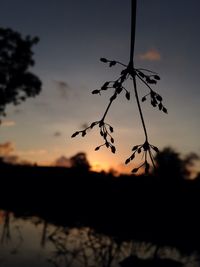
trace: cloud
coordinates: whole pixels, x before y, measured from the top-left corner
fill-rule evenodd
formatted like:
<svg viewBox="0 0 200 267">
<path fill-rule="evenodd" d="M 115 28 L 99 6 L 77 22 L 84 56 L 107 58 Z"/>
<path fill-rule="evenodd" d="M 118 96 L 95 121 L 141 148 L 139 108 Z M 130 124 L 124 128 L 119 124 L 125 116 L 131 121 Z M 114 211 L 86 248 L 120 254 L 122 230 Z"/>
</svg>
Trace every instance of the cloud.
<svg viewBox="0 0 200 267">
<path fill-rule="evenodd" d="M 69 159 L 64 156 L 61 156 L 55 160 L 52 165 L 54 166 L 61 167 L 71 167 L 71 163 L 70 159 Z"/>
<path fill-rule="evenodd" d="M 1 144 L 0 145 L 0 157 L 3 158 L 4 163 L 5 162 L 14 164 L 19 163 L 19 157 L 16 155 L 12 153 L 15 151 L 15 147 L 13 143 L 11 142 L 6 142 Z"/>
<path fill-rule="evenodd" d="M 32 149 L 30 150 L 20 151 L 22 150 L 17 151 L 17 154 L 21 156 L 28 156 L 43 155 L 47 153 L 48 152 L 44 149 L 35 149 L 37 150 Z"/>
<path fill-rule="evenodd" d="M 0 125 L 0 126 L 5 127 L 11 127 L 16 125 L 16 123 L 15 122 L 10 120 L 11 121 L 6 120 L 4 121 L 2 121 Z"/>
<path fill-rule="evenodd" d="M 53 134 L 54 136 L 55 137 L 59 137 L 63 134 L 59 131 L 57 131 Z"/>
<path fill-rule="evenodd" d="M 152 49 L 148 50 L 148 51 L 144 53 L 139 55 L 139 59 L 141 60 L 156 61 L 160 61 L 161 59 L 161 54 L 155 49 Z"/>
<path fill-rule="evenodd" d="M 20 114 L 24 111 L 21 109 L 15 109 L 14 112 L 14 114 Z"/>
<path fill-rule="evenodd" d="M 68 83 L 64 81 L 59 81 L 55 80 L 54 83 L 55 83 L 58 90 L 61 98 L 64 99 L 68 99 L 68 93 L 70 89 L 70 87 Z"/>
<path fill-rule="evenodd" d="M 38 156 L 46 154 L 48 152 L 44 149 L 28 150 L 23 151 L 19 151 L 15 149 L 15 144 L 9 141 L 8 142 L 2 143 L 0 145 L 0 158 L 2 158 L 4 162 L 10 163 L 13 164 L 22 164 L 29 165 L 33 164 L 32 162 L 25 160 L 22 158 L 20 157 L 34 156 Z"/>
<path fill-rule="evenodd" d="M 13 143 L 8 141 L 9 142 L 7 142 L 0 144 L 0 157 L 2 157 L 10 155 L 15 149 L 15 147 Z"/>
<path fill-rule="evenodd" d="M 90 126 L 89 125 L 86 121 L 85 123 L 83 123 L 79 126 L 83 129 L 84 129 Z"/>
</svg>

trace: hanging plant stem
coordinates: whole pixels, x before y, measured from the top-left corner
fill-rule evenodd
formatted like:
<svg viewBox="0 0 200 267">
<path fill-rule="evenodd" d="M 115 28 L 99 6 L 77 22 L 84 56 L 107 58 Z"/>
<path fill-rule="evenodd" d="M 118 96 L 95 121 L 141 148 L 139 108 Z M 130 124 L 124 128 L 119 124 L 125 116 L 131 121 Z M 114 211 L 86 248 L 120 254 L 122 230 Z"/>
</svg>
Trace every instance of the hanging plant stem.
<svg viewBox="0 0 200 267">
<path fill-rule="evenodd" d="M 125 86 L 126 81 L 130 79 L 133 81 L 133 85 L 134 93 L 140 117 L 144 134 L 144 143 L 137 145 L 133 145 L 131 156 L 126 159 L 125 164 L 130 163 L 138 154 L 142 154 L 142 163 L 131 171 L 135 174 L 140 168 L 144 169 L 145 174 L 148 174 L 150 170 L 150 161 L 153 168 L 156 168 L 153 152 L 158 153 L 159 151 L 157 147 L 149 143 L 148 134 L 145 123 L 141 105 L 138 92 L 137 83 L 137 78 L 144 84 L 148 91 L 148 93 L 143 96 L 141 100 L 142 102 L 146 101 L 149 96 L 150 102 L 153 107 L 157 107 L 161 111 L 167 114 L 167 110 L 162 102 L 163 100 L 160 94 L 159 94 L 152 89 L 152 86 L 156 84 L 160 79 L 160 78 L 156 72 L 143 68 L 135 68 L 134 61 L 135 36 L 136 34 L 136 18 L 137 0 L 131 0 L 131 27 L 130 50 L 130 57 L 129 62 L 127 65 L 119 61 L 107 59 L 108 58 L 100 58 L 100 61 L 109 65 L 110 68 L 118 64 L 124 68 L 117 79 L 113 81 L 106 81 L 100 89 L 96 89 L 92 91 L 92 94 L 97 94 L 101 95 L 102 91 L 112 90 L 113 93 L 109 100 L 107 107 L 100 120 L 95 121 L 91 123 L 91 125 L 82 130 L 76 132 L 71 136 L 74 137 L 81 134 L 83 138 L 87 134 L 89 130 L 99 125 L 99 132 L 102 137 L 104 142 L 100 145 L 95 148 L 96 151 L 104 146 L 110 149 L 112 153 L 116 153 L 116 148 L 114 145 L 114 141 L 113 134 L 114 130 L 112 126 L 105 121 L 107 114 L 110 109 L 112 104 L 123 91 L 127 100 L 130 100 L 131 92 L 127 90 Z"/>
</svg>

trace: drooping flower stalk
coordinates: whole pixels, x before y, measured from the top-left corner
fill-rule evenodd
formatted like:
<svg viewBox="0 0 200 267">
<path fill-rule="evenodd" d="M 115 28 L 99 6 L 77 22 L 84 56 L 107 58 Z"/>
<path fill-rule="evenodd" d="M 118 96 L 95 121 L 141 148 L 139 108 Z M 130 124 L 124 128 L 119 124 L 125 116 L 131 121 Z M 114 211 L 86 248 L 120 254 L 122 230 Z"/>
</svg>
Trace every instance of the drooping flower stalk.
<svg viewBox="0 0 200 267">
<path fill-rule="evenodd" d="M 97 150 L 104 146 L 111 149 L 114 154 L 116 151 L 114 144 L 114 139 L 112 135 L 113 131 L 113 127 L 109 124 L 105 122 L 106 116 L 112 104 L 115 100 L 121 93 L 121 92 L 125 92 L 125 96 L 127 100 L 130 100 L 130 93 L 124 86 L 125 82 L 130 78 L 133 82 L 133 87 L 136 100 L 143 129 L 145 138 L 144 144 L 136 145 L 132 148 L 133 152 L 130 157 L 126 159 L 125 164 L 127 164 L 135 158 L 136 154 L 143 152 L 143 160 L 141 164 L 136 168 L 132 170 L 133 173 L 137 172 L 140 168 L 144 168 L 146 174 L 149 173 L 150 166 L 149 159 L 155 169 L 155 164 L 154 160 L 153 151 L 158 153 L 158 148 L 155 146 L 150 144 L 148 139 L 148 135 L 141 106 L 138 93 L 137 82 L 136 78 L 143 82 L 146 86 L 149 91 L 146 95 L 141 98 L 142 102 L 146 101 L 146 100 L 149 95 L 152 107 L 157 107 L 165 113 L 167 113 L 167 109 L 163 106 L 162 101 L 162 97 L 150 87 L 158 82 L 157 81 L 161 79 L 156 73 L 152 71 L 147 69 L 135 68 L 134 63 L 135 31 L 136 33 L 136 12 L 137 0 L 131 0 L 131 29 L 130 52 L 130 59 L 128 65 L 115 60 L 109 60 L 105 58 L 100 58 L 101 62 L 109 64 L 109 67 L 112 67 L 118 64 L 125 67 L 121 72 L 119 78 L 113 81 L 106 81 L 100 89 L 96 89 L 92 91 L 92 94 L 97 94 L 101 95 L 101 92 L 109 89 L 113 89 L 114 91 L 111 97 L 110 97 L 108 105 L 101 119 L 97 121 L 91 123 L 91 125 L 82 130 L 76 132 L 71 136 L 74 137 L 80 134 L 84 137 L 87 133 L 88 130 L 93 128 L 98 125 L 100 134 L 105 142 L 94 149 Z"/>
</svg>

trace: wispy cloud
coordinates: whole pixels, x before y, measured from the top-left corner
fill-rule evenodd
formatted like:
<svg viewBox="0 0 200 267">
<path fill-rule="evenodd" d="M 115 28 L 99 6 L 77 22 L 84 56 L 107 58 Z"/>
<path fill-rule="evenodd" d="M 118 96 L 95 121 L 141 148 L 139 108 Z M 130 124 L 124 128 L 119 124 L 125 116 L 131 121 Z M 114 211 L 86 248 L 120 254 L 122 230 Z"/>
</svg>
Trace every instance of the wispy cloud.
<svg viewBox="0 0 200 267">
<path fill-rule="evenodd" d="M 38 149 L 34 150 L 36 149 L 32 149 L 30 150 L 23 150 L 25 151 L 21 150 L 17 151 L 17 154 L 21 156 L 28 156 L 43 155 L 47 153 L 48 152 L 44 149 Z"/>
<path fill-rule="evenodd" d="M 79 126 L 83 129 L 84 129 L 90 126 L 89 125 L 86 121 L 85 123 L 83 123 Z"/>
<path fill-rule="evenodd" d="M 64 81 L 59 81 L 55 80 L 54 83 L 55 83 L 58 90 L 61 98 L 68 99 L 68 93 L 70 89 L 70 87 L 68 83 Z"/>
<path fill-rule="evenodd" d="M 55 131 L 57 132 L 54 132 L 53 136 L 55 137 L 59 137 L 63 134 L 59 131 Z"/>
<path fill-rule="evenodd" d="M 9 163 L 15 164 L 19 162 L 19 158 L 18 155 L 13 154 L 14 150 L 15 152 L 15 147 L 13 143 L 8 141 L 9 142 L 7 142 L 0 144 L 0 157 L 3 158 L 3 161 Z"/>
<path fill-rule="evenodd" d="M 2 121 L 0 125 L 0 126 L 5 127 L 11 127 L 16 125 L 15 121 L 7 120 L 3 121 Z"/>
<path fill-rule="evenodd" d="M 139 55 L 139 59 L 141 60 L 154 61 L 160 61 L 161 59 L 161 54 L 155 49 L 151 49 L 149 50 L 144 53 Z"/>
<path fill-rule="evenodd" d="M 0 157 L 2 157 L 10 155 L 15 149 L 14 143 L 13 143 L 9 141 L 8 142 L 2 143 L 0 145 Z"/>
</svg>

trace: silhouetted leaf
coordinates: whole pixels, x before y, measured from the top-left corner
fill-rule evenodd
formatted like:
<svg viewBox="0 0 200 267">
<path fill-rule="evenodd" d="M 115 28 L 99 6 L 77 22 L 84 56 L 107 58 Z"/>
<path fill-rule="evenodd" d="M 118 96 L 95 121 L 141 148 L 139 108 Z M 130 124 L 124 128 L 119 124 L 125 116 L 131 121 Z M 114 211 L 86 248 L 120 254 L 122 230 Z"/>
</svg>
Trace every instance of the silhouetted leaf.
<svg viewBox="0 0 200 267">
<path fill-rule="evenodd" d="M 156 84 L 157 83 L 156 80 L 152 79 L 148 77 L 147 76 L 146 81 L 147 83 L 152 84 Z"/>
<path fill-rule="evenodd" d="M 154 77 L 156 80 L 160 80 L 160 77 L 158 75 L 154 75 Z"/>
<path fill-rule="evenodd" d="M 152 146 L 152 148 L 155 152 L 159 153 L 159 149 L 155 146 Z"/>
<path fill-rule="evenodd" d="M 86 134 L 86 131 L 82 131 L 82 136 L 83 138 Z"/>
<path fill-rule="evenodd" d="M 112 134 L 114 131 L 113 127 L 111 126 L 109 126 L 109 129 Z"/>
<path fill-rule="evenodd" d="M 126 95 L 126 99 L 129 100 L 130 100 L 130 92 L 127 91 L 125 97 Z"/>
<path fill-rule="evenodd" d="M 136 173 L 137 172 L 139 168 L 134 168 L 132 171 L 132 173 Z"/>
<path fill-rule="evenodd" d="M 109 147 L 109 142 L 108 144 L 107 140 L 105 144 L 108 149 Z"/>
<path fill-rule="evenodd" d="M 146 101 L 146 96 L 142 97 L 141 101 L 143 102 Z"/>
<path fill-rule="evenodd" d="M 167 114 L 168 113 L 166 108 L 163 106 L 162 111 Z"/>
<path fill-rule="evenodd" d="M 100 146 L 99 146 L 95 148 L 95 151 L 98 151 L 100 148 Z"/>
<path fill-rule="evenodd" d="M 101 137 L 102 136 L 104 135 L 104 134 L 102 130 L 100 132 Z"/>
<path fill-rule="evenodd" d="M 104 63 L 107 63 L 109 61 L 105 58 L 100 58 L 100 61 Z"/>
<path fill-rule="evenodd" d="M 109 65 L 111 67 L 115 65 L 116 65 L 116 61 L 111 61 Z"/>
<path fill-rule="evenodd" d="M 125 164 L 128 164 L 130 162 L 130 158 L 128 158 L 127 160 L 126 158 Z"/>
<path fill-rule="evenodd" d="M 159 103 L 158 108 L 159 106 L 159 110 L 162 110 L 163 106 L 162 103 Z"/>
<path fill-rule="evenodd" d="M 140 71 L 137 71 L 138 75 L 142 78 L 144 78 L 146 75 Z"/>
<path fill-rule="evenodd" d="M 77 130 L 76 132 L 72 134 L 71 138 L 72 138 L 76 137 L 79 133 Z"/>
<path fill-rule="evenodd" d="M 152 106 L 155 107 L 157 106 L 157 102 L 154 100 L 152 100 L 151 103 Z"/>
<path fill-rule="evenodd" d="M 138 147 L 138 145 L 137 145 L 133 147 L 132 150 L 133 151 L 137 149 Z"/>
<path fill-rule="evenodd" d="M 138 148 L 137 152 L 139 153 L 137 154 L 141 153 L 141 148 L 142 147 Z"/>
<path fill-rule="evenodd" d="M 135 157 L 135 153 L 133 153 L 130 158 L 132 161 Z"/>
<path fill-rule="evenodd" d="M 113 145 L 111 148 L 112 153 L 115 153 L 116 151 L 116 149 Z"/>
<path fill-rule="evenodd" d="M 106 139 L 107 135 L 106 131 L 103 135 L 104 139 Z"/>
<path fill-rule="evenodd" d="M 158 101 L 162 101 L 162 97 L 158 94 L 157 93 L 156 98 Z"/>
<path fill-rule="evenodd" d="M 93 89 L 92 94 L 99 94 L 100 92 L 100 90 L 94 90 Z"/>
<path fill-rule="evenodd" d="M 111 143 L 114 143 L 114 138 L 111 137 Z"/>
</svg>

